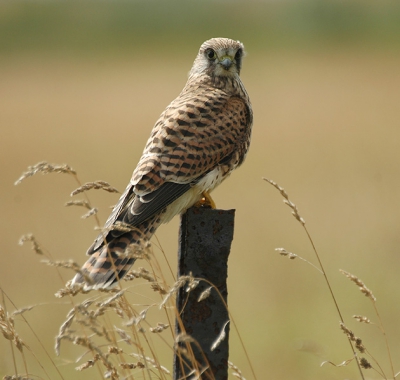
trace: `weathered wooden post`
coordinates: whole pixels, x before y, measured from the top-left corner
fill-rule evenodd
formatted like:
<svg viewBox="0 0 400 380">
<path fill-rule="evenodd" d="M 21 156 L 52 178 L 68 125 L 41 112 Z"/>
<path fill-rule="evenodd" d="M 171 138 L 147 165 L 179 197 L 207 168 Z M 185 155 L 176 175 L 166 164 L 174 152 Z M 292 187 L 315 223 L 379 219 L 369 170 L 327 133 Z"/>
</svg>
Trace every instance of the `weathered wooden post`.
<svg viewBox="0 0 400 380">
<path fill-rule="evenodd" d="M 229 328 L 229 316 L 224 303 L 216 290 L 212 289 L 209 297 L 198 303 L 199 295 L 211 286 L 205 281 L 201 281 L 193 291 L 187 292 L 185 287 L 180 288 L 177 297 L 177 307 L 179 315 L 176 325 L 176 335 L 184 332 L 196 341 L 192 343 L 178 343 L 184 349 L 190 344 L 193 355 L 183 355 L 178 348 L 175 352 L 174 363 L 174 380 L 190 378 L 194 368 L 200 369 L 201 379 L 214 379 L 223 380 L 228 378 Z M 235 210 L 217 210 L 205 208 L 191 208 L 181 217 L 179 250 L 178 255 L 178 277 L 192 274 L 193 277 L 205 279 L 211 283 L 218 289 L 227 304 L 227 262 L 233 237 L 234 221 Z M 211 347 L 220 335 L 224 326 L 226 335 L 223 341 L 213 351 Z"/>
</svg>

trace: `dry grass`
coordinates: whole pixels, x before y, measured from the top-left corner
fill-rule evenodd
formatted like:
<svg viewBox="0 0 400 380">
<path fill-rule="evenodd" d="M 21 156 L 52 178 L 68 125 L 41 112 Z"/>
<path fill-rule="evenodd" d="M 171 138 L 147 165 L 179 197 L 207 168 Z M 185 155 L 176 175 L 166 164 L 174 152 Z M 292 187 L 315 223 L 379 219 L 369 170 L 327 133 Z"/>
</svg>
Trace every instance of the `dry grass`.
<svg viewBox="0 0 400 380">
<path fill-rule="evenodd" d="M 81 353 L 75 360 L 75 371 L 96 371 L 87 376 L 93 377 L 95 372 L 102 378 L 116 379 L 143 378 L 167 379 L 172 377 L 170 366 L 162 363 L 158 355 L 159 350 L 175 351 L 185 361 L 195 362 L 190 343 L 197 344 L 195 340 L 185 332 L 180 321 L 182 333 L 175 335 L 173 326 L 180 313 L 176 308 L 174 296 L 180 288 L 185 287 L 187 293 L 193 291 L 202 279 L 193 278 L 191 274 L 178 278 L 173 284 L 169 285 L 150 244 L 146 242 L 143 246 L 140 255 L 135 253 L 137 259 L 145 260 L 150 270 L 141 267 L 128 272 L 122 282 L 142 279 L 148 283 L 153 291 L 159 294 L 159 301 L 148 305 L 141 311 L 128 295 L 132 291 L 132 286 L 124 287 L 120 282 L 116 289 L 91 292 L 85 291 L 81 285 L 71 286 L 70 281 L 66 282 L 66 287 L 54 293 L 57 298 L 67 298 L 71 307 L 59 329 L 54 348 L 58 357 L 65 341 L 81 348 Z M 281 248 L 276 248 L 279 254 L 293 260 L 297 258 L 307 263 L 323 275 L 340 320 L 340 327 L 347 337 L 353 355 L 338 365 L 330 360 L 322 361 L 321 366 L 328 363 L 335 367 L 345 367 L 355 362 L 359 370 L 360 379 L 365 379 L 364 370 L 373 370 L 383 379 L 395 379 L 400 373 L 396 374 L 387 336 L 376 303 L 377 299 L 361 279 L 345 270 L 339 271 L 357 285 L 359 289 L 372 303 L 379 322 L 378 326 L 385 340 L 390 369 L 390 375 L 364 344 L 362 339 L 356 336 L 345 324 L 341 309 L 313 240 L 297 207 L 290 199 L 286 191 L 274 181 L 263 178 L 283 195 L 285 204 L 292 210 L 292 214 L 304 230 L 315 254 L 318 266 L 298 255 Z M 3 379 L 30 379 L 31 373 L 25 351 L 30 352 L 42 368 L 43 376 L 50 378 L 46 368 L 52 366 L 60 378 L 64 380 L 64 376 L 54 361 L 38 335 L 32 330 L 47 356 L 49 362 L 42 362 L 20 336 L 15 327 L 15 317 L 32 310 L 34 306 L 18 309 L 11 313 L 7 311 L 7 304 L 15 305 L 2 289 L 2 304 L 0 304 L 0 330 L 4 338 L 9 341 L 14 365 L 14 375 L 5 375 Z M 32 234 L 26 234 L 20 238 L 20 244 L 30 243 L 32 251 L 47 258 L 42 262 L 55 268 L 61 280 L 65 282 L 59 268 L 80 272 L 80 266 L 71 260 L 65 261 L 54 261 L 51 254 L 41 246 Z M 67 165 L 52 165 L 42 162 L 29 168 L 19 179 L 16 184 L 35 174 L 63 173 L 72 175 L 76 181 L 80 183 L 77 173 Z M 104 181 L 95 181 L 81 186 L 70 194 L 84 193 L 86 200 L 65 203 L 67 206 L 76 205 L 92 209 L 87 191 L 95 189 L 102 189 L 112 193 L 118 191 Z M 207 375 L 207 367 L 202 368 L 194 366 L 190 376 L 194 379 L 213 378 Z M 226 337 L 225 331 L 228 321 L 211 347 L 211 351 L 215 350 Z M 147 317 L 148 313 L 153 310 L 157 310 L 157 318 L 164 319 L 153 327 Z M 240 369 L 229 361 L 229 367 L 233 376 L 241 379 L 245 379 Z M 354 319 L 361 323 L 374 324 L 367 316 L 353 315 Z M 24 370 L 24 375 L 19 371 L 14 345 L 21 356 Z M 197 302 L 201 302 L 208 297 L 213 286 L 208 288 L 200 294 Z M 80 294 L 89 297 L 80 302 L 74 298 Z M 122 328 L 116 326 L 112 320 L 117 317 Z M 250 359 L 239 335 L 244 351 L 250 363 Z M 23 317 L 25 323 L 32 329 L 28 321 Z M 152 339 L 151 334 L 155 334 L 158 339 Z M 256 375 L 252 367 L 252 374 L 255 380 Z M 238 333 L 235 321 L 232 319 L 233 323 Z M 183 343 L 187 346 L 183 348 L 179 344 Z"/>
<path fill-rule="evenodd" d="M 343 315 L 332 287 L 322 262 L 321 257 L 317 250 L 313 240 L 306 226 L 304 218 L 300 216 L 297 206 L 290 200 L 286 191 L 274 181 L 266 178 L 262 178 L 278 190 L 284 199 L 284 203 L 292 210 L 292 214 L 301 225 L 305 232 L 314 252 L 316 258 L 318 262 L 319 268 L 307 260 L 297 255 L 282 248 L 275 248 L 281 255 L 292 259 L 299 258 L 309 264 L 323 275 L 332 300 L 335 306 L 338 315 L 340 319 L 340 327 L 346 335 L 348 339 L 353 357 L 342 362 L 339 366 L 330 361 L 324 361 L 321 365 L 329 363 L 337 367 L 348 366 L 354 359 L 359 369 L 360 378 L 364 380 L 365 376 L 362 369 L 366 370 L 373 369 L 383 379 L 395 379 L 400 372 L 395 374 L 392 356 L 388 341 L 376 303 L 376 299 L 371 290 L 367 288 L 363 281 L 356 276 L 342 270 L 339 271 L 347 277 L 358 286 L 361 292 L 372 301 L 375 312 L 379 320 L 379 326 L 384 338 L 386 344 L 388 360 L 389 360 L 391 375 L 387 376 L 379 362 L 366 348 L 363 343 L 361 338 L 355 336 L 353 332 L 345 326 Z M 357 321 L 370 324 L 370 320 L 366 317 L 356 315 L 354 317 Z M 355 349 L 361 354 L 366 354 L 375 362 L 375 366 L 371 365 L 367 358 L 358 356 Z"/>
</svg>

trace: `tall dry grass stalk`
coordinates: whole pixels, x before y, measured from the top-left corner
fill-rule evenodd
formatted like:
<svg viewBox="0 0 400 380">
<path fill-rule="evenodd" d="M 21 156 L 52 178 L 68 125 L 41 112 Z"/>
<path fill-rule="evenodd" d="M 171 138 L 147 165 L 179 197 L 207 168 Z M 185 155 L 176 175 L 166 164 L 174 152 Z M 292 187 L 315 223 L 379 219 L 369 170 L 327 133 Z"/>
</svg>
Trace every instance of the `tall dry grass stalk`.
<svg viewBox="0 0 400 380">
<path fill-rule="evenodd" d="M 171 359 L 175 350 L 185 362 L 195 363 L 190 379 L 205 379 L 216 380 L 206 368 L 200 368 L 196 363 L 190 343 L 195 343 L 191 337 L 186 333 L 179 316 L 181 311 L 176 309 L 175 294 L 179 288 L 185 287 L 187 292 L 192 291 L 204 279 L 195 278 L 190 275 L 176 279 L 172 285 L 168 283 L 163 272 L 164 267 L 171 271 L 169 264 L 160 263 L 157 259 L 152 245 L 144 241 L 139 250 L 127 250 L 126 255 L 135 255 L 135 259 L 143 261 L 143 267 L 136 267 L 128 272 L 115 289 L 86 292 L 80 284 L 72 286 L 70 281 L 66 282 L 62 268 L 72 272 L 68 277 L 81 270 L 80 265 L 71 260 L 56 260 L 32 234 L 25 234 L 20 240 L 20 244 L 29 243 L 33 251 L 41 257 L 44 264 L 52 266 L 57 271 L 62 288 L 54 293 L 57 298 L 67 299 L 71 307 L 60 327 L 56 337 L 54 349 L 57 355 L 62 355 L 64 344 L 71 344 L 78 347 L 75 370 L 81 372 L 87 372 L 87 378 L 126 379 L 170 379 L 172 363 L 161 363 L 160 352 L 170 352 Z M 59 173 L 71 175 L 79 187 L 71 192 L 71 196 L 82 194 L 84 199 L 69 201 L 64 205 L 83 207 L 89 211 L 82 218 L 94 217 L 96 228 L 101 230 L 101 225 L 97 215 L 97 209 L 92 205 L 88 194 L 90 190 L 99 189 L 109 192 L 118 192 L 105 181 L 98 181 L 82 184 L 78 177 L 77 172 L 67 165 L 53 165 L 46 162 L 41 162 L 28 168 L 15 183 L 17 185 L 33 175 Z M 33 377 L 29 370 L 29 363 L 24 352 L 30 348 L 18 334 L 15 327 L 14 315 L 21 315 L 25 323 L 30 326 L 23 314 L 31 309 L 17 309 L 12 313 L 7 312 L 7 302 L 13 304 L 3 291 L 3 298 L 0 307 L 0 331 L 5 339 L 10 340 L 10 349 L 14 364 L 14 374 L 5 376 L 4 379 L 29 379 Z M 134 288 L 139 281 L 141 285 L 146 284 L 156 296 L 149 304 L 142 306 L 134 302 L 135 295 Z M 62 372 L 54 362 L 49 351 L 42 343 L 39 336 L 32 331 L 47 356 L 49 363 L 39 363 L 44 372 L 40 378 L 52 379 L 45 368 L 53 367 L 59 379 L 64 379 Z M 14 346 L 22 357 L 24 374 L 20 374 L 21 370 L 18 366 Z M 239 368 L 230 363 L 230 368 L 234 376 L 244 379 Z M 198 301 L 202 302 L 215 287 L 209 283 L 209 288 L 202 293 Z M 215 350 L 225 337 L 224 330 L 213 344 Z M 174 327 L 176 319 L 180 325 L 182 334 L 176 336 Z M 150 313 L 159 320 L 154 325 L 148 317 Z M 132 228 L 125 225 L 118 225 L 117 229 Z M 231 321 L 242 339 L 231 315 Z M 250 363 L 254 378 L 257 378 Z M 184 346 L 177 344 L 183 342 Z"/>
<path fill-rule="evenodd" d="M 340 328 L 347 336 L 353 355 L 352 359 L 348 359 L 339 364 L 335 364 L 330 361 L 326 361 L 321 364 L 329 363 L 337 367 L 345 366 L 354 361 L 357 363 L 361 379 L 365 379 L 363 369 L 373 369 L 384 379 L 388 379 L 384 371 L 379 363 L 365 347 L 361 338 L 355 336 L 353 332 L 346 327 L 343 316 L 324 267 L 320 255 L 317 250 L 313 240 L 307 228 L 304 218 L 301 216 L 297 207 L 290 199 L 284 188 L 278 185 L 275 181 L 266 178 L 262 178 L 267 182 L 277 189 L 284 198 L 283 202 L 292 210 L 292 214 L 303 228 L 311 245 L 319 266 L 319 268 L 307 260 L 283 248 L 276 248 L 280 255 L 287 257 L 292 260 L 297 258 L 309 264 L 323 275 L 331 297 L 334 303 L 335 307 L 340 319 Z M 395 374 L 392 357 L 386 333 L 383 327 L 382 321 L 376 305 L 376 298 L 372 293 L 359 278 L 345 271 L 339 270 L 348 278 L 357 285 L 362 293 L 371 300 L 376 314 L 379 321 L 379 327 L 385 339 L 386 347 L 391 369 L 391 379 L 395 379 L 400 373 Z M 368 317 L 356 315 L 353 318 L 362 323 L 371 323 Z M 359 357 L 357 351 L 361 354 L 365 354 L 369 356 L 375 364 L 373 365 L 364 357 Z"/>
</svg>

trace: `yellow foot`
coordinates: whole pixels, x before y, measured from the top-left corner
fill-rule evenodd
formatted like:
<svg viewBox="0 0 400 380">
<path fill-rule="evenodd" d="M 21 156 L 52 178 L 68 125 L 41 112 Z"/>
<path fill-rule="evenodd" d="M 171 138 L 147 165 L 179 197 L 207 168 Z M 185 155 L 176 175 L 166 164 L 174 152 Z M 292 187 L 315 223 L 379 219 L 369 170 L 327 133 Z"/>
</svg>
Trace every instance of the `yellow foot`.
<svg viewBox="0 0 400 380">
<path fill-rule="evenodd" d="M 208 192 L 204 191 L 202 194 L 202 198 L 193 206 L 196 207 L 200 207 L 207 208 L 216 209 L 216 205 L 215 203 Z"/>
</svg>

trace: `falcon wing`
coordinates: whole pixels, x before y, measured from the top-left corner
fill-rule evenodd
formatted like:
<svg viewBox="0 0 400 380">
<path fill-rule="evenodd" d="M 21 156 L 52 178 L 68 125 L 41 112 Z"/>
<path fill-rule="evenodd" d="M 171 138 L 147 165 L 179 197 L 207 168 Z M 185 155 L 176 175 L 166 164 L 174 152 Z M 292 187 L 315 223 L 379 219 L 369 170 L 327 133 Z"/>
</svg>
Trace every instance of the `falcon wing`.
<svg viewBox="0 0 400 380">
<path fill-rule="evenodd" d="M 105 234 L 100 234 L 88 251 L 90 255 L 103 245 L 104 241 L 107 242 L 125 233 L 118 230 L 110 230 L 116 221 L 120 221 L 135 227 L 162 210 L 186 192 L 204 176 L 219 165 L 227 163 L 233 154 L 239 154 L 244 145 L 249 139 L 249 127 L 251 123 L 251 112 L 243 99 L 236 97 L 230 97 L 224 92 L 220 90 L 214 90 L 210 95 L 204 88 L 204 94 L 197 93 L 195 97 L 179 96 L 163 113 L 154 128 L 141 158 L 135 170 L 131 181 L 105 224 Z"/>
</svg>

